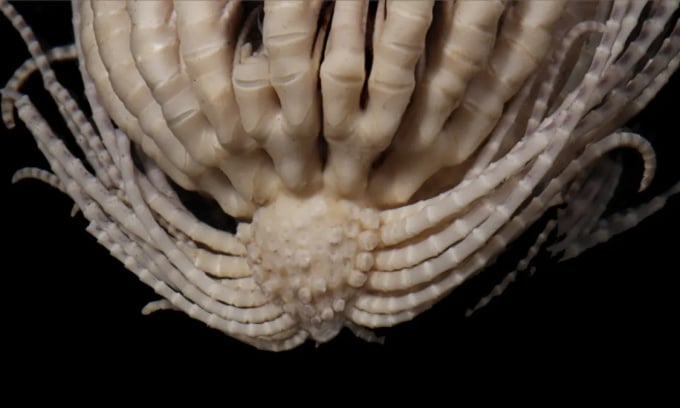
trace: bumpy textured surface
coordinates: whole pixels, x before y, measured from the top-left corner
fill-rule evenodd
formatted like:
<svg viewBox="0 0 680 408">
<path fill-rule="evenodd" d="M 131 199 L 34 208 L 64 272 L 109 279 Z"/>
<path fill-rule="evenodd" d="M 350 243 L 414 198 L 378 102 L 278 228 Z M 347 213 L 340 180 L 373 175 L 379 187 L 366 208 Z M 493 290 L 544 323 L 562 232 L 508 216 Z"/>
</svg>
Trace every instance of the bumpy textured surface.
<svg viewBox="0 0 680 408">
<path fill-rule="evenodd" d="M 2 113 L 6 126 L 14 127 L 14 109 L 33 134 L 53 171 L 21 169 L 14 179 L 37 178 L 67 193 L 89 222 L 88 231 L 164 299 L 145 307 L 145 313 L 164 308 L 178 309 L 238 339 L 263 349 L 285 350 L 306 340 L 330 341 L 344 326 L 371 340 L 368 328 L 391 326 L 415 317 L 483 268 L 550 208 L 561 206 L 517 268 L 493 292 L 500 293 L 541 249 L 568 259 L 634 225 L 663 206 L 667 197 L 680 191 L 679 182 L 650 203 L 617 215 L 606 212 L 623 168 L 606 153 L 624 146 L 638 150 L 645 164 L 640 189 L 647 188 L 655 172 L 655 151 L 642 136 L 619 129 L 663 87 L 680 62 L 680 7 L 676 0 L 536 1 L 276 1 L 72 1 L 75 44 L 43 52 L 27 24 L 8 2 L 0 0 L 1 9 L 27 43 L 32 58 L 16 71 L 3 90 Z M 87 167 L 51 129 L 20 86 L 37 70 L 84 155 Z M 56 77 L 49 62 L 77 57 L 92 115 L 88 119 Z M 222 217 L 239 220 L 236 234 L 203 222 L 181 200 L 187 190 L 218 206 Z"/>
<path fill-rule="evenodd" d="M 257 211 L 251 224 L 240 224 L 237 236 L 245 244 L 254 279 L 265 292 L 281 302 L 286 312 L 302 317 L 301 324 L 318 341 L 326 341 L 335 336 L 344 324 L 343 312 L 348 301 L 352 299 L 356 288 L 361 288 L 367 280 L 366 272 L 371 270 L 373 263 L 372 251 L 378 244 L 377 228 L 379 224 L 378 214 L 370 210 L 363 210 L 352 202 L 322 195 L 316 195 L 304 199 L 281 196 L 272 204 Z"/>
</svg>

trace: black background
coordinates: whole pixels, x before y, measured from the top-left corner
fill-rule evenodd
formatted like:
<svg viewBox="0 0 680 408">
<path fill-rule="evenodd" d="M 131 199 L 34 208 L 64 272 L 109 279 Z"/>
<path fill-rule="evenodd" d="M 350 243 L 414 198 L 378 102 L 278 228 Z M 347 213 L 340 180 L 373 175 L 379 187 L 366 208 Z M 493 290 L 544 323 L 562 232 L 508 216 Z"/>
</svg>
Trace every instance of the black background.
<svg viewBox="0 0 680 408">
<path fill-rule="evenodd" d="M 531 279 L 522 279 L 489 306 L 466 320 L 462 313 L 483 290 L 465 287 L 411 322 L 386 331 L 385 345 L 368 344 L 345 331 L 336 339 L 317 348 L 310 342 L 292 351 L 277 354 L 255 350 L 177 312 L 164 312 L 142 317 L 140 309 L 157 296 L 114 259 L 83 230 L 86 224 L 81 216 L 70 218 L 71 200 L 41 183 L 29 180 L 13 185 L 9 182 L 14 171 L 26 165 L 44 165 L 32 139 L 23 128 L 12 131 L 0 129 L 0 184 L 3 209 L 0 213 L 4 242 L 2 249 L 3 336 L 18 379 L 36 369 L 55 370 L 64 364 L 82 369 L 125 363 L 135 366 L 158 366 L 166 362 L 225 367 L 223 376 L 238 370 L 292 365 L 315 372 L 336 367 L 379 372 L 388 364 L 418 361 L 455 370 L 479 369 L 488 372 L 500 366 L 530 368 L 535 372 L 567 366 L 591 377 L 618 375 L 625 377 L 657 372 L 662 367 L 678 368 L 678 288 L 677 284 L 680 222 L 680 198 L 671 199 L 666 208 L 634 229 L 564 264 L 545 263 Z M 680 79 L 678 74 L 635 123 L 646 137 L 656 138 L 660 171 L 651 193 L 660 191 L 680 176 L 680 134 L 678 130 Z M 71 36 L 68 2 L 17 4 L 46 45 L 66 44 Z M 4 19 L 0 23 L 2 57 L 0 78 L 3 82 L 28 55 L 18 36 Z M 73 65 L 59 65 L 67 85 L 78 88 L 77 80 L 67 76 Z M 636 178 L 641 166 L 631 153 L 630 177 Z M 514 265 L 520 251 L 508 260 L 501 258 L 506 270 Z"/>
</svg>

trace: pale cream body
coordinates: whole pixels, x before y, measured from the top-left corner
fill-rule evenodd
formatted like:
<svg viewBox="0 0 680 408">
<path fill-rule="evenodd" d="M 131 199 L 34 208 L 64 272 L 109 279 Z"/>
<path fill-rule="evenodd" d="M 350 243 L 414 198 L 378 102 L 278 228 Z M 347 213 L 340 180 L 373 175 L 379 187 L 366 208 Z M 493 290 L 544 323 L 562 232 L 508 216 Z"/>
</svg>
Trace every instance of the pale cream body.
<svg viewBox="0 0 680 408">
<path fill-rule="evenodd" d="M 679 65 L 680 35 L 674 1 L 575 2 L 546 0 L 513 3 L 501 1 L 382 1 L 370 8 L 368 1 L 267 1 L 261 11 L 236 1 L 74 1 L 76 47 L 96 130 L 82 115 L 52 74 L 46 57 L 28 37 L 36 66 L 73 130 L 86 143 L 93 175 L 54 136 L 30 102 L 19 94 L 20 79 L 5 93 L 35 135 L 57 178 L 39 172 L 19 174 L 44 179 L 68 193 L 91 223 L 89 231 L 164 299 L 147 309 L 176 308 L 256 347 L 279 350 L 294 347 L 308 337 L 327 342 L 345 325 L 368 337 L 362 328 L 385 327 L 413 318 L 488 264 L 550 207 L 566 205 L 518 268 L 524 270 L 552 228 L 564 237 L 550 249 L 569 257 L 636 223 L 663 205 L 659 203 L 600 220 L 615 184 L 621 167 L 604 154 L 623 145 L 639 150 L 646 164 L 641 188 L 648 186 L 655 168 L 653 149 L 640 135 L 616 131 L 646 104 Z M 185 208 L 166 176 L 180 187 L 213 198 L 225 213 L 242 221 L 236 235 L 205 225 Z M 131 150 L 138 147 L 143 169 L 133 164 Z M 597 203 L 588 210 L 570 211 L 589 201 Z M 661 202 L 680 189 L 677 184 L 659 198 Z M 3 12 L 12 18 L 14 11 L 3 1 Z"/>
</svg>

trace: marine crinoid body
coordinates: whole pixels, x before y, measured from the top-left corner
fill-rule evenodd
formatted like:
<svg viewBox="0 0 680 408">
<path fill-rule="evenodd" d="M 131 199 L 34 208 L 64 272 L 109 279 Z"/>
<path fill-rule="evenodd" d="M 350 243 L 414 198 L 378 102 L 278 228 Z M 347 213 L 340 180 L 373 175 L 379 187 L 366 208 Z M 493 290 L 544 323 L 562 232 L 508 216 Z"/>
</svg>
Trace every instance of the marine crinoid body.
<svg viewBox="0 0 680 408">
<path fill-rule="evenodd" d="M 564 0 L 349 1 L 73 1 L 75 45 L 43 52 L 27 24 L 6 1 L 0 1 L 3 12 L 25 39 L 32 56 L 3 89 L 3 120 L 13 127 L 13 108 L 34 135 L 53 172 L 24 168 L 16 177 L 38 177 L 68 194 L 89 222 L 88 231 L 117 258 L 164 299 L 148 305 L 146 311 L 173 308 L 258 348 L 277 350 L 293 348 L 308 339 L 330 341 L 344 326 L 369 339 L 371 328 L 392 326 L 415 317 L 489 264 L 550 208 L 559 208 L 516 269 L 525 270 L 540 248 L 567 259 L 629 227 L 663 206 L 666 198 L 680 190 L 678 183 L 649 203 L 623 213 L 605 214 L 623 167 L 606 154 L 622 146 L 638 150 L 645 164 L 640 189 L 650 184 L 655 168 L 655 153 L 644 137 L 619 129 L 648 103 L 678 67 L 680 51 L 679 5 L 675 0 L 568 1 Z M 79 159 L 56 134 L 19 87 L 37 69 L 83 154 Z M 86 117 L 53 73 L 50 61 L 77 57 L 92 115 Z M 215 203 L 223 219 L 237 220 L 234 232 L 215 227 L 185 204 L 186 191 L 200 195 L 206 203 Z M 512 272 L 496 289 L 501 291 L 517 272 Z"/>
</svg>

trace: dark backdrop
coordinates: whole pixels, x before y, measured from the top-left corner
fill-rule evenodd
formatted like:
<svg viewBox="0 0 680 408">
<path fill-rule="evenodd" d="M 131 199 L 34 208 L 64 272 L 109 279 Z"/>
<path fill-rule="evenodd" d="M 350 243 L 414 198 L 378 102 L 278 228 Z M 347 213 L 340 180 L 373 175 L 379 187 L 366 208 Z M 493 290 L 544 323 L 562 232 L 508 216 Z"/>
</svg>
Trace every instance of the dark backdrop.
<svg viewBox="0 0 680 408">
<path fill-rule="evenodd" d="M 490 305 L 467 320 L 462 313 L 483 290 L 475 286 L 462 289 L 413 321 L 385 331 L 386 341 L 383 346 L 363 342 L 347 332 L 319 348 L 310 343 L 284 354 L 261 353 L 177 312 L 163 312 L 146 317 L 139 314 L 143 305 L 157 296 L 85 233 L 82 216 L 70 217 L 71 201 L 64 195 L 34 180 L 10 185 L 12 172 L 26 165 L 45 165 L 32 139 L 23 128 L 11 132 L 1 128 L 0 133 L 3 250 L 2 279 L 4 335 L 11 356 L 20 358 L 17 372 L 29 373 L 32 368 L 58 367 L 64 364 L 83 368 L 124 361 L 151 366 L 167 361 L 230 367 L 227 371 L 248 367 L 284 367 L 291 363 L 302 369 L 312 367 L 378 370 L 383 364 L 413 361 L 456 369 L 496 367 L 499 361 L 529 367 L 588 367 L 589 375 L 656 372 L 657 365 L 677 367 L 678 336 L 672 330 L 678 321 L 678 243 L 680 199 L 676 196 L 667 207 L 638 227 L 564 264 L 541 262 L 542 268 L 531 278 L 521 280 Z M 658 192 L 680 176 L 680 138 L 678 132 L 680 77 L 676 74 L 669 85 L 634 122 L 645 135 L 656 139 L 661 174 L 651 189 Z M 21 3 L 17 5 L 40 35 L 43 44 L 56 45 L 70 41 L 68 2 L 49 3 Z M 29 55 L 5 19 L 0 21 L 2 56 L 1 81 Z M 79 81 L 67 75 L 73 65 L 60 65 L 66 83 L 76 89 Z M 502 260 L 504 269 L 510 268 L 521 254 L 519 250 Z M 631 153 L 629 174 L 634 178 L 641 165 Z"/>
</svg>

